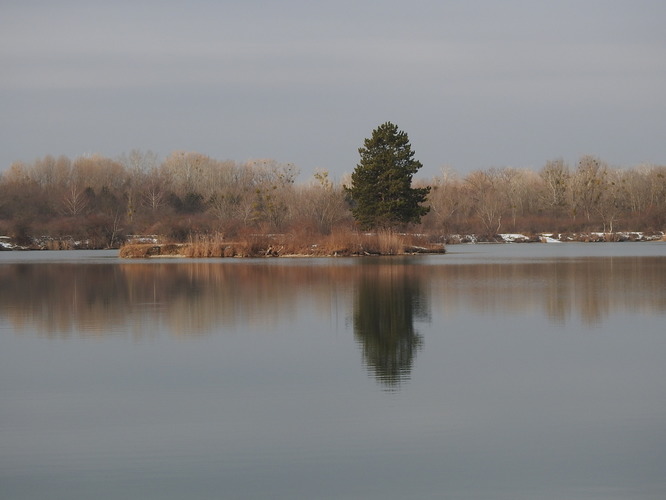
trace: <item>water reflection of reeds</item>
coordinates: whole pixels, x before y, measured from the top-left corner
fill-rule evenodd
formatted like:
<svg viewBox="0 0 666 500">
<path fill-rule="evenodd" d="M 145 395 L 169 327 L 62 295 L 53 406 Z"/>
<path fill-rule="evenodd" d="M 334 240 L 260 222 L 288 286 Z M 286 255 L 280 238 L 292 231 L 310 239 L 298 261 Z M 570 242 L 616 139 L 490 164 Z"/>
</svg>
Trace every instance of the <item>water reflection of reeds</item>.
<svg viewBox="0 0 666 500">
<path fill-rule="evenodd" d="M 331 265 L 293 262 L 189 262 L 110 264 L 9 264 L 0 266 L 0 316 L 16 332 L 35 331 L 48 336 L 124 334 L 147 337 L 164 330 L 176 335 L 203 334 L 247 325 L 269 331 L 278 323 L 293 320 L 306 306 L 323 318 L 333 316 L 332 304 L 344 307 L 346 317 L 353 318 L 358 312 L 360 296 L 387 289 L 387 283 L 399 283 L 402 290 L 414 289 L 409 303 L 430 305 L 410 314 L 428 319 L 428 308 L 445 314 L 471 310 L 480 314 L 542 315 L 550 321 L 563 322 L 575 317 L 593 325 L 618 312 L 666 312 L 666 259 L 649 257 L 594 258 L 499 264 L 446 264 L 445 255 L 440 266 L 431 260 L 407 259 L 331 261 Z M 390 295 L 379 302 L 392 300 Z"/>
</svg>

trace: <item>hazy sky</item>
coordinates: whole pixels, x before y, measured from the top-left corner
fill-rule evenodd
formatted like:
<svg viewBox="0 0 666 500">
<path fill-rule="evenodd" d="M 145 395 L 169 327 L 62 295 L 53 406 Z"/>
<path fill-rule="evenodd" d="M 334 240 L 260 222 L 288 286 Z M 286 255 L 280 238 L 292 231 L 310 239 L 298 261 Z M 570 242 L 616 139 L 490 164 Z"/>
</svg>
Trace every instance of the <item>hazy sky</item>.
<svg viewBox="0 0 666 500">
<path fill-rule="evenodd" d="M 297 165 L 306 179 L 318 168 L 330 170 L 336 178 L 353 170 L 359 158 L 357 150 L 377 125 L 390 120 L 408 133 L 417 158 L 425 165 L 418 177 L 434 176 L 446 165 L 461 173 L 493 167 L 541 168 L 547 160 L 560 157 L 574 165 L 581 155 L 593 154 L 615 166 L 631 167 L 645 162 L 666 165 L 666 3 L 662 0 L 375 0 L 189 1 L 127 0 L 0 0 L 0 170 L 17 160 L 30 162 L 47 154 L 70 156 L 95 153 L 114 158 L 133 149 L 151 150 L 163 158 L 175 150 L 196 151 L 219 159 L 244 160 L 266 158 Z"/>
</svg>

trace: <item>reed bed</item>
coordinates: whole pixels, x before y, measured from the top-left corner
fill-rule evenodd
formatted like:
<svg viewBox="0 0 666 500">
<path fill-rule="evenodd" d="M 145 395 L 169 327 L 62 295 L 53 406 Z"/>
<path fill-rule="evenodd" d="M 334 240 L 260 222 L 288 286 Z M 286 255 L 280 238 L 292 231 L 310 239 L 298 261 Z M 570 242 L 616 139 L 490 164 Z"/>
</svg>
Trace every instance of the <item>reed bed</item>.
<svg viewBox="0 0 666 500">
<path fill-rule="evenodd" d="M 244 257 L 350 256 L 373 255 L 398 255 L 416 253 L 444 253 L 444 244 L 433 241 L 428 236 L 403 234 L 388 230 L 369 233 L 340 229 L 323 236 L 309 234 L 305 231 L 297 234 L 249 234 L 228 239 L 223 234 L 199 235 L 191 238 L 187 243 L 177 244 L 127 244 L 120 248 L 120 257 L 127 258 L 167 257 L 167 256 L 198 258 Z"/>
</svg>

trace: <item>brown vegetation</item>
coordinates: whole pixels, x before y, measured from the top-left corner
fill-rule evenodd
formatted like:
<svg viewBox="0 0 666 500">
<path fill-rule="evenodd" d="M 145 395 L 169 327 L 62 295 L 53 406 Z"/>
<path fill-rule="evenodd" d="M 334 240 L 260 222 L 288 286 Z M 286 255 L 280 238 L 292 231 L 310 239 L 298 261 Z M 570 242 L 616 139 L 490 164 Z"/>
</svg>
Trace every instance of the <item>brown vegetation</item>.
<svg viewBox="0 0 666 500">
<path fill-rule="evenodd" d="M 14 163 L 0 178 L 0 235 L 11 237 L 12 244 L 28 248 L 117 248 L 131 241 L 130 235 L 156 235 L 160 243 L 171 242 L 184 245 L 177 250 L 191 256 L 282 255 L 355 255 L 367 253 L 397 254 L 428 246 L 396 232 L 370 236 L 359 233 L 341 182 L 332 181 L 327 172 L 317 172 L 309 183 L 296 184 L 297 171 L 293 165 L 264 160 L 241 163 L 217 160 L 198 153 L 174 152 L 161 162 L 151 153 L 134 151 L 115 160 L 95 155 L 73 159 L 48 156 L 30 163 Z M 666 225 L 666 166 L 642 165 L 627 169 L 614 168 L 596 157 L 583 156 L 574 168 L 559 160 L 548 161 L 539 171 L 510 168 L 479 170 L 462 177 L 447 171 L 429 180 L 415 180 L 415 185 L 432 186 L 427 203 L 432 208 L 419 226 L 405 226 L 400 232 L 432 235 L 431 241 L 453 241 L 472 234 L 478 240 L 496 241 L 498 233 L 521 233 L 537 241 L 541 232 L 569 234 L 615 233 L 622 231 L 663 232 Z"/>
<path fill-rule="evenodd" d="M 432 241 L 428 236 L 401 234 L 391 231 L 383 231 L 376 233 L 363 233 L 347 230 L 336 230 L 330 234 L 321 236 L 314 241 L 311 235 L 281 234 L 277 235 L 251 234 L 242 238 L 226 239 L 222 234 L 208 235 L 200 235 L 183 244 L 129 243 L 122 246 L 119 253 L 122 258 L 181 257 L 203 258 L 212 257 L 270 257 L 301 256 L 349 256 L 372 255 L 401 255 L 417 253 L 444 253 L 444 246 L 442 242 Z"/>
</svg>

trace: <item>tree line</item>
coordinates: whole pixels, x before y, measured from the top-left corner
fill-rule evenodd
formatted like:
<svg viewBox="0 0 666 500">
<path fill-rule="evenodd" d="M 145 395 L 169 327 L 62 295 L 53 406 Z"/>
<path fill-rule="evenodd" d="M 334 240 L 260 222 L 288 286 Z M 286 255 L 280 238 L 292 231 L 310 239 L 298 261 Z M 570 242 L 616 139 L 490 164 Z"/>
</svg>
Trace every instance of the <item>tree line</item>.
<svg viewBox="0 0 666 500">
<path fill-rule="evenodd" d="M 359 210 L 352 177 L 334 181 L 327 171 L 318 171 L 306 182 L 297 183 L 298 169 L 292 164 L 269 160 L 241 162 L 220 160 L 195 152 L 174 152 L 161 161 L 154 153 L 135 150 L 114 159 L 95 155 L 74 158 L 47 156 L 30 163 L 16 162 L 0 175 L 0 235 L 10 236 L 17 244 L 28 245 L 37 241 L 84 241 L 91 248 L 117 247 L 131 235 L 156 235 L 174 241 L 185 241 L 193 235 L 220 233 L 230 238 L 249 233 L 301 233 L 325 235 L 338 228 L 360 228 L 365 225 L 353 214 Z M 446 169 L 432 179 L 415 179 L 412 191 L 419 205 L 397 221 L 402 229 L 437 235 L 474 234 L 490 238 L 499 233 L 581 232 L 586 231 L 662 231 L 666 225 L 666 166 L 641 165 L 630 168 L 616 168 L 594 156 L 582 156 L 575 166 L 556 158 L 537 170 L 504 167 L 478 170 L 463 176 Z"/>
</svg>

